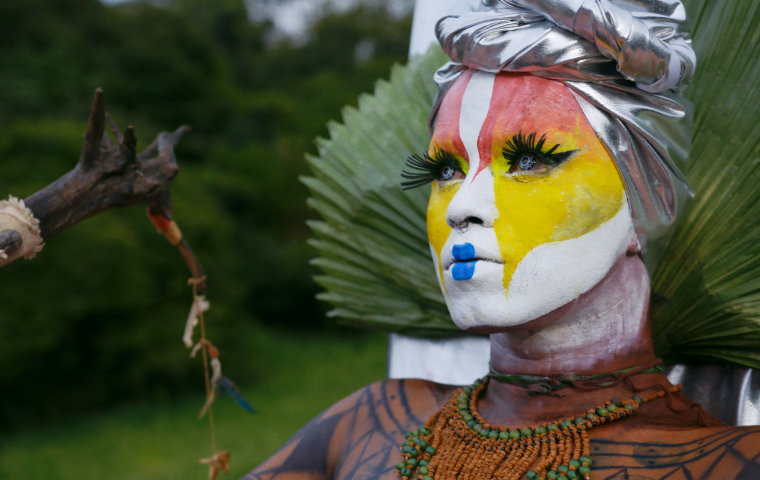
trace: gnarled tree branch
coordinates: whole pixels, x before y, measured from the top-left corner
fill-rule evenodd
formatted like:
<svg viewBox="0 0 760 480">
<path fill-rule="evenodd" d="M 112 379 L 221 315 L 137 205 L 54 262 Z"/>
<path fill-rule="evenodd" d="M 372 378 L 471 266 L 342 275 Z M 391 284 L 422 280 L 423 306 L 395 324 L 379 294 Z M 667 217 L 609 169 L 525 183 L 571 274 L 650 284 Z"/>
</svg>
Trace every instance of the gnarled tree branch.
<svg viewBox="0 0 760 480">
<path fill-rule="evenodd" d="M 136 136 L 132 126 L 127 127 L 122 136 L 115 123 L 106 113 L 103 92 L 98 88 L 95 93 L 80 158 L 74 169 L 45 188 L 26 198 L 24 202 L 40 222 L 42 239 L 48 240 L 73 225 L 92 216 L 109 209 L 147 204 L 153 221 L 162 215 L 168 222 L 172 221 L 170 187 L 179 170 L 173 149 L 182 135 L 191 129 L 183 125 L 173 132 L 161 132 L 153 142 L 141 153 L 136 152 Z M 184 239 L 180 238 L 170 239 L 185 258 L 195 278 L 203 277 L 203 270 Z M 12 230 L 0 231 L 0 251 L 11 249 L 15 252 L 20 246 L 18 233 Z M 114 142 L 105 132 L 106 120 L 110 125 L 119 144 Z M 205 291 L 205 284 L 199 284 L 199 290 Z"/>
</svg>

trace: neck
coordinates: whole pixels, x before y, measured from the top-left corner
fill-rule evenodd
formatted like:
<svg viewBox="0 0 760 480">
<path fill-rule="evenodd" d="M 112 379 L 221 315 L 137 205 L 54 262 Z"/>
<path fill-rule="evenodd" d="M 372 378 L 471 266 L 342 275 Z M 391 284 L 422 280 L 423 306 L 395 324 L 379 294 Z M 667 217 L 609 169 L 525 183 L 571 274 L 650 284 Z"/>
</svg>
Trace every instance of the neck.
<svg viewBox="0 0 760 480">
<path fill-rule="evenodd" d="M 651 362 L 655 358 L 648 318 L 648 310 L 650 290 L 648 275 L 639 256 L 631 254 L 623 254 L 602 281 L 575 301 L 531 322 L 491 335 L 491 366 L 500 372 L 539 375 L 557 375 L 565 373 L 578 373 L 588 375 L 610 372 Z"/>
</svg>

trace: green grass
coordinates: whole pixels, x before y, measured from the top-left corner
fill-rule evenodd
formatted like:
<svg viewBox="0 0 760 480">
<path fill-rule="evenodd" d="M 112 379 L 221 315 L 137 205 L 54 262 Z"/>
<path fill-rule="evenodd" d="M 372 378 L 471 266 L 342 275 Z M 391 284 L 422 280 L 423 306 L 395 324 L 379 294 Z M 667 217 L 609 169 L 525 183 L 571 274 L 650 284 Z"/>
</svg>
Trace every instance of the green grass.
<svg viewBox="0 0 760 480">
<path fill-rule="evenodd" d="M 208 456 L 210 449 L 208 421 L 196 419 L 203 402 L 202 394 L 176 402 L 124 406 L 104 414 L 19 433 L 3 439 L 0 449 L 0 478 L 5 480 L 26 479 L 65 480 L 110 479 L 114 480 L 191 479 L 207 479 L 207 467 L 196 463 L 198 458 Z M 385 376 L 386 336 L 381 334 L 370 334 L 356 338 L 321 335 L 309 338 L 295 338 L 269 332 L 258 333 L 250 356 L 268 359 L 268 367 L 254 387 L 245 389 L 243 393 L 259 413 L 251 416 L 228 398 L 218 398 L 214 407 L 218 448 L 231 452 L 230 471 L 226 478 L 237 479 L 259 464 L 280 447 L 291 435 L 322 410 L 361 387 Z"/>
</svg>

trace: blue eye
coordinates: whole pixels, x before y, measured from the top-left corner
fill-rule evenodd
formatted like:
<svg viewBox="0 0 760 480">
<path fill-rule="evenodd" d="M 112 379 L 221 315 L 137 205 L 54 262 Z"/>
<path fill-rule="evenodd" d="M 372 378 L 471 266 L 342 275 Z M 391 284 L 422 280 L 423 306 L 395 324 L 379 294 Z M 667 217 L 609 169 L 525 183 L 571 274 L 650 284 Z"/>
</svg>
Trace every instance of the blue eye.
<svg viewBox="0 0 760 480">
<path fill-rule="evenodd" d="M 525 135 L 521 132 L 509 139 L 503 149 L 503 157 L 508 161 L 511 173 L 517 170 L 526 171 L 533 169 L 537 164 L 542 167 L 540 170 L 546 169 L 557 166 L 572 156 L 578 150 L 574 150 L 563 152 L 556 152 L 560 145 L 555 145 L 547 150 L 543 150 L 547 138 L 545 134 L 538 138 L 536 133 Z"/>
<path fill-rule="evenodd" d="M 537 162 L 536 158 L 533 155 L 525 154 L 519 158 L 518 167 L 522 170 L 530 170 Z"/>
<path fill-rule="evenodd" d="M 448 166 L 448 165 L 443 167 L 441 171 L 441 175 L 440 179 L 444 181 L 445 181 L 449 180 L 453 178 L 456 172 L 456 171 L 452 166 Z"/>
<path fill-rule="evenodd" d="M 405 165 L 408 170 L 403 170 L 401 174 L 402 178 L 408 180 L 401 183 L 404 190 L 418 187 L 434 181 L 448 181 L 454 179 L 459 173 L 463 179 L 464 174 L 459 163 L 452 154 L 444 150 L 436 149 L 432 157 L 426 153 L 421 156 L 415 155 L 408 158 Z"/>
</svg>

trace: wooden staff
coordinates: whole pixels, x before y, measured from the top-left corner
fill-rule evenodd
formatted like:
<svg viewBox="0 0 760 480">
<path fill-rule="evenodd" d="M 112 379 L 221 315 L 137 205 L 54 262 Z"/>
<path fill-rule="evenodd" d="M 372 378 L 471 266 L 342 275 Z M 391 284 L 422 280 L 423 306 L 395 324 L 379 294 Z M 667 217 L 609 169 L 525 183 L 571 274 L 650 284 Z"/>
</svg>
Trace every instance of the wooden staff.
<svg viewBox="0 0 760 480">
<path fill-rule="evenodd" d="M 172 219 L 170 187 L 179 170 L 173 149 L 180 137 L 191 128 L 185 125 L 181 126 L 173 132 L 161 132 L 153 142 L 142 152 L 138 154 L 135 149 L 137 140 L 132 126 L 127 127 L 122 135 L 116 124 L 106 113 L 103 91 L 99 87 L 95 92 L 80 158 L 75 168 L 43 189 L 26 198 L 24 202 L 38 220 L 43 240 L 48 240 L 77 223 L 106 210 L 143 204 L 147 204 L 150 218 L 158 228 L 181 253 L 189 266 L 194 278 L 202 278 L 203 269 Z M 23 241 L 19 232 L 9 229 L 0 232 L 0 250 L 8 254 L 16 252 L 23 247 Z M 104 131 L 107 120 L 118 143 L 114 142 Z M 170 238 L 158 225 L 173 225 Z M 197 289 L 203 293 L 206 289 L 205 283 L 200 283 Z"/>
</svg>

